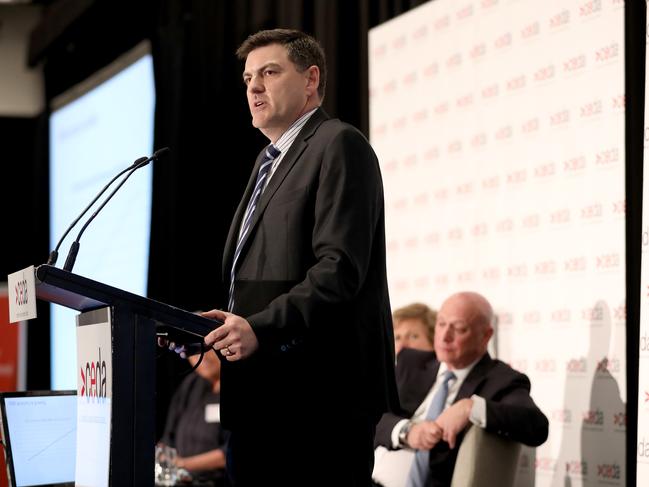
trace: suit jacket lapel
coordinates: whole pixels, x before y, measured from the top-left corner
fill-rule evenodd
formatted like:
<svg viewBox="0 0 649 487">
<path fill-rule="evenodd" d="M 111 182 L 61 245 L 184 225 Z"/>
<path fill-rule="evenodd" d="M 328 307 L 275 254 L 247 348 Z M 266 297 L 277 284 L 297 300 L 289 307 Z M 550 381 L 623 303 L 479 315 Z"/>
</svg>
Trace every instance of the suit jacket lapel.
<svg viewBox="0 0 649 487">
<path fill-rule="evenodd" d="M 454 401 L 455 402 L 461 399 L 469 397 L 475 393 L 486 378 L 486 375 L 490 368 L 492 360 L 488 352 L 485 354 L 472 369 L 462 384 Z"/>
<path fill-rule="evenodd" d="M 299 159 L 308 144 L 308 139 L 313 135 L 320 124 L 330 117 L 320 107 L 310 118 L 300 132 L 272 176 L 258 203 L 250 224 L 249 230 L 244 242 L 238 262 L 240 262 L 246 250 L 249 241 L 265 209 L 291 169 Z M 223 268 L 225 280 L 229 274 L 232 260 L 238 237 L 238 230 L 255 182 L 258 169 L 263 154 L 263 150 L 258 158 L 244 195 L 235 215 L 228 237 L 224 254 Z"/>
</svg>

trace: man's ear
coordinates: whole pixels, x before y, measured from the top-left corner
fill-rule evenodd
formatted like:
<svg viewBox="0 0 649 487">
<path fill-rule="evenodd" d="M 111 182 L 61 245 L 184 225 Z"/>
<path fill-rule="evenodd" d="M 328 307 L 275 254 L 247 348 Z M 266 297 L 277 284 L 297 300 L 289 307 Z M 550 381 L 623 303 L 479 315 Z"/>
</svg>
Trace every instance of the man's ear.
<svg viewBox="0 0 649 487">
<path fill-rule="evenodd" d="M 308 96 L 311 96 L 317 92 L 319 84 L 320 76 L 320 72 L 318 66 L 313 65 L 306 69 L 305 74 L 306 79 L 307 83 L 306 87 Z"/>
</svg>

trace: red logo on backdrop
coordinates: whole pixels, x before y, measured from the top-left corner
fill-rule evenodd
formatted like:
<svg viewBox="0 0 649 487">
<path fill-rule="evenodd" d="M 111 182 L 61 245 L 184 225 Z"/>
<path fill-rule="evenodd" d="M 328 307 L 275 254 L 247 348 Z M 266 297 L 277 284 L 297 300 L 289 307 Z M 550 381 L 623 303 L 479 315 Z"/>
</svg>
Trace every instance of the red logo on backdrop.
<svg viewBox="0 0 649 487">
<path fill-rule="evenodd" d="M 524 183 L 527 179 L 527 169 L 516 170 L 511 172 L 507 174 L 507 183 L 511 185 Z"/>
<path fill-rule="evenodd" d="M 438 232 L 434 232 L 429 234 L 425 236 L 425 242 L 429 245 L 435 245 L 439 243 L 440 241 L 440 236 Z"/>
<path fill-rule="evenodd" d="M 591 220 L 596 219 L 602 217 L 603 213 L 603 205 L 600 203 L 594 203 L 581 208 L 581 218 L 584 220 Z"/>
<path fill-rule="evenodd" d="M 424 72 L 424 76 L 429 77 L 433 77 L 437 75 L 439 71 L 439 68 L 437 63 L 435 62 L 425 67 Z"/>
<path fill-rule="evenodd" d="M 428 33 L 428 28 L 426 25 L 422 25 L 415 31 L 413 35 L 414 39 L 418 40 L 422 39 L 426 37 Z"/>
<path fill-rule="evenodd" d="M 524 312 L 523 317 L 523 322 L 527 324 L 538 324 L 541 320 L 541 316 L 540 312 L 536 310 L 531 310 L 533 311 L 528 311 Z"/>
<path fill-rule="evenodd" d="M 469 93 L 458 98 L 456 102 L 457 107 L 462 108 L 466 108 L 472 105 L 473 103 L 473 94 Z"/>
<path fill-rule="evenodd" d="M 586 157 L 582 155 L 568 159 L 563 162 L 563 166 L 564 172 L 573 173 L 584 170 L 586 166 Z"/>
<path fill-rule="evenodd" d="M 448 285 L 449 279 L 448 275 L 446 274 L 442 274 L 435 276 L 435 281 L 436 285 L 440 286 L 444 286 Z"/>
<path fill-rule="evenodd" d="M 474 45 L 471 49 L 469 53 L 470 58 L 474 60 L 478 59 L 482 57 L 486 54 L 486 43 L 482 42 L 481 43 Z"/>
<path fill-rule="evenodd" d="M 493 7 L 497 5 L 499 0 L 482 0 L 481 5 L 482 9 L 483 7 L 484 9 Z"/>
<path fill-rule="evenodd" d="M 555 261 L 551 260 L 546 260 L 544 261 L 540 261 L 535 264 L 535 274 L 540 275 L 551 275 L 556 273 L 557 269 L 557 265 Z"/>
<path fill-rule="evenodd" d="M 457 281 L 460 283 L 465 283 L 469 282 L 473 280 L 473 272 L 471 271 L 466 271 L 462 272 L 457 273 Z"/>
<path fill-rule="evenodd" d="M 444 102 L 437 104 L 434 108 L 434 110 L 435 114 L 440 115 L 444 114 L 448 112 L 449 108 L 448 102 Z"/>
<path fill-rule="evenodd" d="M 467 182 L 461 184 L 457 186 L 456 191 L 457 195 L 462 196 L 464 196 L 472 193 L 473 191 L 473 185 L 471 182 Z"/>
<path fill-rule="evenodd" d="M 404 84 L 409 87 L 413 85 L 417 80 L 417 72 L 413 71 L 404 76 L 403 81 Z"/>
<path fill-rule="evenodd" d="M 373 52 L 375 57 L 381 57 L 385 55 L 386 53 L 386 48 L 385 44 L 383 44 L 376 47 Z"/>
<path fill-rule="evenodd" d="M 564 73 L 572 73 L 583 70 L 586 66 L 587 62 L 585 53 L 580 55 L 574 56 L 564 61 L 563 66 Z"/>
<path fill-rule="evenodd" d="M 555 175 L 556 171 L 556 166 L 554 162 L 550 162 L 539 165 L 534 168 L 534 177 L 536 178 L 543 179 Z"/>
<path fill-rule="evenodd" d="M 602 410 L 598 408 L 598 409 L 584 411 L 582 414 L 583 424 L 590 426 L 596 426 L 600 427 L 604 425 L 604 414 Z"/>
<path fill-rule="evenodd" d="M 589 118 L 602 114 L 603 104 L 601 100 L 595 100 L 585 104 L 580 107 L 580 116 L 583 120 L 583 118 Z"/>
<path fill-rule="evenodd" d="M 522 222 L 522 226 L 527 229 L 539 228 L 540 224 L 540 215 L 538 214 L 531 214 L 523 217 Z"/>
<path fill-rule="evenodd" d="M 390 80 L 390 81 L 386 83 L 383 87 L 383 89 L 384 93 L 388 94 L 392 93 L 397 90 L 396 89 L 397 85 L 396 80 Z"/>
<path fill-rule="evenodd" d="M 566 308 L 554 310 L 551 313 L 551 321 L 556 322 L 563 323 L 571 321 L 571 313 L 570 309 Z"/>
<path fill-rule="evenodd" d="M 538 117 L 536 117 L 529 120 L 527 120 L 523 123 L 521 127 L 522 133 L 527 134 L 529 134 L 538 131 L 540 127 L 540 123 Z"/>
<path fill-rule="evenodd" d="M 80 367 L 81 389 L 79 393 L 81 397 L 92 397 L 107 398 L 107 386 L 106 377 L 107 373 L 105 360 L 102 360 L 101 348 L 98 348 L 98 360 L 95 362 L 86 362 L 85 367 Z"/>
<path fill-rule="evenodd" d="M 407 239 L 406 240 L 404 244 L 406 248 L 410 250 L 414 249 L 418 247 L 418 238 L 416 237 L 411 237 Z"/>
<path fill-rule="evenodd" d="M 451 154 L 456 154 L 461 152 L 462 150 L 462 141 L 460 140 L 456 140 L 451 142 L 448 146 L 448 152 Z"/>
<path fill-rule="evenodd" d="M 414 167 L 417 163 L 417 155 L 415 154 L 411 154 L 405 157 L 404 163 L 405 167 L 410 168 Z"/>
<path fill-rule="evenodd" d="M 464 7 L 457 11 L 456 18 L 459 20 L 463 20 L 468 18 L 472 16 L 474 12 L 473 5 L 471 4 Z"/>
<path fill-rule="evenodd" d="M 583 357 L 577 359 L 570 359 L 566 364 L 566 370 L 568 373 L 579 374 L 583 374 L 587 372 L 587 360 Z"/>
<path fill-rule="evenodd" d="M 498 323 L 504 325 L 509 325 L 513 324 L 513 316 L 511 312 L 503 312 L 498 315 Z M 525 362 L 526 364 L 527 366 L 527 362 Z"/>
<path fill-rule="evenodd" d="M 388 171 L 393 171 L 397 169 L 398 167 L 398 162 L 396 159 L 392 159 L 385 164 L 385 169 Z"/>
<path fill-rule="evenodd" d="M 495 135 L 495 139 L 501 141 L 506 140 L 511 138 L 513 133 L 513 129 L 511 125 L 507 125 L 502 127 L 501 127 L 496 131 Z"/>
<path fill-rule="evenodd" d="M 428 117 L 428 110 L 426 109 L 422 109 L 414 114 L 413 117 L 415 123 L 421 123 L 425 121 Z"/>
<path fill-rule="evenodd" d="M 448 189 L 446 188 L 441 188 L 439 189 L 434 191 L 434 196 L 436 200 L 446 200 L 448 197 Z"/>
<path fill-rule="evenodd" d="M 502 49 L 506 47 L 511 46 L 512 42 L 512 36 L 511 32 L 507 32 L 497 37 L 494 42 L 494 46 L 498 49 Z"/>
<path fill-rule="evenodd" d="M 554 472 L 556 469 L 557 460 L 552 457 L 537 457 L 535 460 L 535 466 L 536 470 L 546 472 Z"/>
<path fill-rule="evenodd" d="M 483 237 L 487 235 L 488 231 L 488 226 L 485 222 L 481 222 L 473 225 L 471 232 L 471 234 L 475 237 Z"/>
<path fill-rule="evenodd" d="M 540 68 L 534 73 L 534 81 L 539 82 L 546 81 L 554 78 L 555 74 L 555 69 L 554 65 L 548 65 Z"/>
<path fill-rule="evenodd" d="M 616 426 L 620 428 L 626 428 L 627 424 L 627 413 L 624 411 L 616 413 L 613 414 L 613 422 L 614 426 Z"/>
<path fill-rule="evenodd" d="M 446 28 L 450 25 L 450 19 L 449 15 L 444 15 L 446 16 L 441 17 L 434 21 L 434 27 L 437 32 Z"/>
<path fill-rule="evenodd" d="M 586 476 L 588 473 L 588 465 L 586 461 L 578 460 L 573 460 L 565 462 L 565 473 L 570 476 Z"/>
<path fill-rule="evenodd" d="M 481 94 L 483 99 L 487 99 L 496 97 L 499 93 L 499 87 L 497 83 L 496 83 L 489 85 L 482 89 Z"/>
<path fill-rule="evenodd" d="M 535 362 L 535 370 L 539 372 L 548 373 L 556 371 L 556 361 L 553 359 L 542 359 Z"/>
<path fill-rule="evenodd" d="M 624 110 L 626 105 L 626 101 L 624 93 L 619 95 L 615 96 L 611 99 L 612 108 L 616 110 Z"/>
<path fill-rule="evenodd" d="M 619 151 L 617 147 L 607 149 L 598 151 L 595 156 L 595 164 L 598 166 L 607 166 L 617 162 L 620 160 Z"/>
<path fill-rule="evenodd" d="M 538 21 L 535 21 L 523 27 L 521 31 L 521 37 L 524 39 L 529 39 L 536 36 L 540 33 L 540 25 Z"/>
<path fill-rule="evenodd" d="M 424 153 L 424 158 L 427 160 L 434 160 L 439 158 L 439 148 L 437 147 L 433 147 L 429 149 Z"/>
<path fill-rule="evenodd" d="M 427 276 L 423 276 L 415 279 L 415 287 L 420 288 L 424 288 L 428 287 L 429 283 L 429 279 Z"/>
<path fill-rule="evenodd" d="M 482 188 L 485 189 L 497 189 L 500 185 L 500 177 L 498 176 L 492 176 L 482 180 Z"/>
<path fill-rule="evenodd" d="M 406 127 L 407 125 L 407 117 L 403 116 L 396 119 L 393 124 L 394 128 L 398 129 L 402 129 Z"/>
<path fill-rule="evenodd" d="M 500 269 L 497 267 L 490 267 L 483 270 L 482 275 L 483 279 L 495 280 L 500 278 Z"/>
<path fill-rule="evenodd" d="M 518 264 L 516 265 L 512 265 L 507 267 L 507 278 L 518 278 L 527 277 L 528 273 L 527 264 Z"/>
<path fill-rule="evenodd" d="M 474 148 L 478 148 L 483 146 L 486 145 L 487 141 L 487 137 L 486 133 L 482 132 L 477 134 L 476 134 L 472 137 L 471 142 L 471 146 Z"/>
<path fill-rule="evenodd" d="M 395 252 L 399 250 L 399 245 L 398 241 L 394 240 L 391 240 L 387 242 L 387 248 L 389 252 Z"/>
<path fill-rule="evenodd" d="M 525 75 L 519 75 L 507 81 L 506 86 L 509 92 L 517 91 L 525 87 L 527 83 Z"/>
<path fill-rule="evenodd" d="M 428 193 L 421 193 L 417 195 L 416 195 L 414 199 L 415 204 L 419 206 L 424 206 L 428 204 Z"/>
<path fill-rule="evenodd" d="M 608 254 L 603 254 L 596 257 L 596 268 L 599 270 L 607 270 L 617 268 L 620 266 L 620 255 L 617 253 L 606 253 Z"/>
<path fill-rule="evenodd" d="M 449 68 L 459 67 L 462 63 L 462 54 L 459 52 L 452 54 L 447 60 L 445 65 Z"/>
<path fill-rule="evenodd" d="M 583 308 L 581 315 L 583 320 L 594 321 L 602 321 L 604 316 L 604 309 L 600 306 L 595 306 L 591 307 Z"/>
<path fill-rule="evenodd" d="M 496 231 L 500 233 L 504 233 L 511 232 L 514 228 L 514 222 L 511 218 L 508 218 L 501 220 L 496 223 Z"/>
<path fill-rule="evenodd" d="M 570 209 L 565 208 L 557 210 L 551 212 L 550 217 L 550 222 L 553 224 L 562 224 L 570 222 L 571 216 Z"/>
<path fill-rule="evenodd" d="M 407 206 L 407 200 L 406 198 L 403 198 L 396 200 L 394 204 L 394 208 L 397 210 L 402 210 L 406 208 Z"/>
<path fill-rule="evenodd" d="M 393 47 L 398 50 L 399 50 L 405 47 L 407 43 L 407 40 L 405 35 L 401 35 L 393 41 Z"/>
<path fill-rule="evenodd" d="M 449 230 L 448 235 L 449 240 L 456 241 L 462 240 L 463 236 L 463 231 L 461 227 L 454 227 Z"/>
<path fill-rule="evenodd" d="M 601 12 L 602 8 L 602 4 L 601 0 L 590 0 L 579 6 L 579 15 L 582 17 L 586 17 L 592 15 L 596 13 Z"/>
<path fill-rule="evenodd" d="M 613 312 L 614 316 L 615 319 L 621 321 L 626 321 L 626 304 L 622 304 L 614 308 Z"/>
<path fill-rule="evenodd" d="M 597 464 L 597 478 L 601 479 L 614 480 L 621 480 L 621 467 L 616 463 L 611 464 Z"/>
<path fill-rule="evenodd" d="M 617 42 L 613 42 L 609 44 L 600 48 L 595 51 L 595 61 L 599 63 L 609 61 L 618 57 L 619 55 L 619 46 Z"/>
<path fill-rule="evenodd" d="M 627 200 L 623 199 L 622 200 L 614 201 L 612 203 L 612 213 L 615 215 L 625 215 L 626 211 L 626 201 Z"/>
<path fill-rule="evenodd" d="M 561 27 L 567 25 L 570 21 L 570 11 L 566 9 L 555 14 L 550 18 L 549 23 L 550 28 L 556 28 Z"/>
<path fill-rule="evenodd" d="M 554 127 L 565 124 L 570 122 L 570 111 L 566 108 L 555 113 L 550 116 L 550 125 Z"/>
</svg>

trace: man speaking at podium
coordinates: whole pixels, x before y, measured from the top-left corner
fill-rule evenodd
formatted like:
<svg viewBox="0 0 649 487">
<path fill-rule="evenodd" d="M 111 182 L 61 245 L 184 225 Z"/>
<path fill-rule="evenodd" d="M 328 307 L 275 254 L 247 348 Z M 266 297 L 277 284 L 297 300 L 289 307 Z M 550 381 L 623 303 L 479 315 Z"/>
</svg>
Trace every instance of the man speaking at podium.
<svg viewBox="0 0 649 487">
<path fill-rule="evenodd" d="M 277 29 L 252 34 L 236 51 L 245 64 L 243 76 L 252 122 L 270 141 L 259 155 L 229 232 L 224 251 L 223 276 L 229 285 L 228 311 L 212 310 L 204 314 L 225 322 L 204 339 L 223 356 L 221 417 L 223 426 L 231 431 L 227 468 L 235 485 L 306 485 L 367 486 L 371 481 L 374 427 L 383 412 L 398 408 L 394 371 L 394 344 L 386 277 L 383 192 L 378 160 L 364 136 L 353 127 L 327 115 L 320 107 L 325 92 L 326 74 L 324 52 L 316 40 L 300 31 Z"/>
</svg>

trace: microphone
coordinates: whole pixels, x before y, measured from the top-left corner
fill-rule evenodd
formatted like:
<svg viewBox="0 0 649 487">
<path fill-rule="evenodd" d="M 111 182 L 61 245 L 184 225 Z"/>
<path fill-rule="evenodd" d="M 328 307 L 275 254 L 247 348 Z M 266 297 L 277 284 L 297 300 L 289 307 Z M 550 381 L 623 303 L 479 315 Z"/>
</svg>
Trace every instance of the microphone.
<svg viewBox="0 0 649 487">
<path fill-rule="evenodd" d="M 54 266 L 56 264 L 58 257 L 58 251 L 62 243 L 71 230 L 74 228 L 79 221 L 110 186 L 121 176 L 128 171 L 147 160 L 147 157 L 141 157 L 136 160 L 129 166 L 121 171 L 106 184 L 90 203 L 70 225 L 59 240 L 54 250 L 50 253 L 46 264 Z"/>
<path fill-rule="evenodd" d="M 135 161 L 132 166 L 123 171 L 120 175 L 128 171 L 126 175 L 90 217 L 83 226 L 69 250 L 63 270 L 67 271 L 71 271 L 74 265 L 80 245 L 79 241 L 84 232 L 89 225 L 96 217 L 99 213 L 135 171 L 147 165 L 151 162 L 158 159 L 162 156 L 169 152 L 169 147 L 165 147 L 158 150 L 151 156 L 147 158 L 141 158 Z"/>
</svg>

